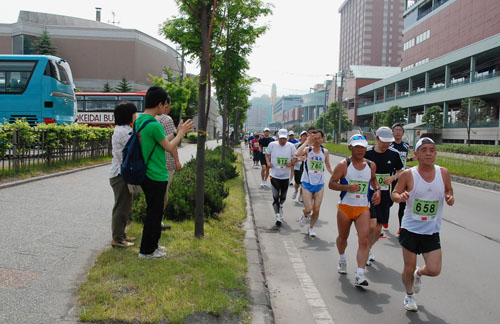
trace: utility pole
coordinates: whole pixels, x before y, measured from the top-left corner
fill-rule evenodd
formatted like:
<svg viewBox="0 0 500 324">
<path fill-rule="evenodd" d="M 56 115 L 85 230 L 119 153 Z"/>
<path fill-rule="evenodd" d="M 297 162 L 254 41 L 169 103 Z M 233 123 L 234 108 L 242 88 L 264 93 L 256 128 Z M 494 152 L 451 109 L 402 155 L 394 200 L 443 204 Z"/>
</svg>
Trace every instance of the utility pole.
<svg viewBox="0 0 500 324">
<path fill-rule="evenodd" d="M 345 70 L 342 70 L 340 73 L 341 80 L 339 90 L 340 90 L 339 99 L 339 114 L 338 118 L 339 118 L 338 124 L 337 137 L 337 144 L 341 143 L 340 142 L 341 132 L 342 119 L 343 99 L 343 94 L 344 86 L 343 86 Z"/>
<path fill-rule="evenodd" d="M 181 68 L 180 83 L 181 87 L 183 85 L 184 71 L 184 62 L 185 64 L 184 57 L 184 51 L 181 47 Z"/>
</svg>

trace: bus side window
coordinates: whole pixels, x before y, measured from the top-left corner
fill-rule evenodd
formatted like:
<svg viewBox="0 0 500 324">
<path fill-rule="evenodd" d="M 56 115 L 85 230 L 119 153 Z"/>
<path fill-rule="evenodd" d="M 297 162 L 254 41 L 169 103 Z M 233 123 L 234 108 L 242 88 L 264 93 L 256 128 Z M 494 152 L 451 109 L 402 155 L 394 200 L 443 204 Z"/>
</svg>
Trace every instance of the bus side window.
<svg viewBox="0 0 500 324">
<path fill-rule="evenodd" d="M 44 74 L 45 75 L 53 78 L 59 81 L 60 81 L 60 79 L 58 71 L 56 64 L 52 60 L 48 60 L 47 66 L 45 71 Z"/>
<path fill-rule="evenodd" d="M 58 63 L 57 66 L 59 72 L 60 80 L 63 84 L 67 85 L 71 85 L 72 84 L 70 79 L 66 70 L 63 66 Z"/>
</svg>

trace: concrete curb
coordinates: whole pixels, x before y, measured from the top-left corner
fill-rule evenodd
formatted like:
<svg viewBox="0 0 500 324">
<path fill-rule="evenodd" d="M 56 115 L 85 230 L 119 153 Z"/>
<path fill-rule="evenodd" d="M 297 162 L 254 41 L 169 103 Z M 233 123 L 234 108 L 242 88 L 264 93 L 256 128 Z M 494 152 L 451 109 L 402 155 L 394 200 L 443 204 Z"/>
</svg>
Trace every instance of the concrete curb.
<svg viewBox="0 0 500 324">
<path fill-rule="evenodd" d="M 106 162 L 104 163 L 98 164 L 80 168 L 64 171 L 32 178 L 22 180 L 3 184 L 0 185 L 0 190 L 3 189 L 11 187 L 28 183 L 47 179 L 51 178 L 65 175 L 94 168 L 102 166 L 111 164 L 111 162 Z"/>
<path fill-rule="evenodd" d="M 247 217 L 244 224 L 244 228 L 246 232 L 244 241 L 246 249 L 248 264 L 247 277 L 247 281 L 250 292 L 250 311 L 252 324 L 275 324 L 274 317 L 271 305 L 265 275 L 262 256 L 259 243 L 258 232 L 256 229 L 254 214 L 251 202 L 246 174 L 245 164 L 242 159 L 242 165 L 244 180 L 244 185 Z M 241 156 L 243 160 L 243 153 L 240 148 Z"/>
<path fill-rule="evenodd" d="M 451 181 L 472 186 L 489 190 L 498 191 L 500 192 L 500 183 L 491 182 L 487 181 L 470 178 L 458 176 L 456 175 L 451 175 Z M 346 155 L 338 153 L 330 152 L 329 151 L 330 154 L 341 157 L 347 157 Z"/>
</svg>

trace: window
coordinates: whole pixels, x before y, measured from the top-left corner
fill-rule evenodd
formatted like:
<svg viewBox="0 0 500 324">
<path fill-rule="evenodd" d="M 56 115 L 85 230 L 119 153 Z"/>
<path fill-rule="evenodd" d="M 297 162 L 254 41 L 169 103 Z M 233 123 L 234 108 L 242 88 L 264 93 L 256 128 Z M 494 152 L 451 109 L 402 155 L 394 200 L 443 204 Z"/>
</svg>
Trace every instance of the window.
<svg viewBox="0 0 500 324">
<path fill-rule="evenodd" d="M 0 93 L 23 93 L 27 87 L 29 83 L 31 76 L 36 65 L 36 61 L 2 61 L 0 64 Z"/>
</svg>

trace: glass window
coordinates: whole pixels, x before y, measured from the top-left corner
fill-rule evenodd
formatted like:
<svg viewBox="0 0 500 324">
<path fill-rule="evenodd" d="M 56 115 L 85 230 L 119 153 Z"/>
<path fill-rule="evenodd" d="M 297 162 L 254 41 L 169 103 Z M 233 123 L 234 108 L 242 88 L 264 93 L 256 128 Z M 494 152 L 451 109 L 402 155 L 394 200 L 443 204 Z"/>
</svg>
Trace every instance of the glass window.
<svg viewBox="0 0 500 324">
<path fill-rule="evenodd" d="M 57 67 L 54 61 L 50 60 L 49 60 L 46 67 L 44 74 L 45 75 L 53 78 L 59 81 L 60 81 L 59 72 Z"/>
<path fill-rule="evenodd" d="M 7 93 L 23 93 L 27 87 L 35 66 L 36 66 L 36 61 L 0 61 L 0 92 Z"/>
<path fill-rule="evenodd" d="M 71 81 L 69 77 L 65 67 L 58 63 L 57 62 L 57 67 L 59 72 L 60 80 L 63 84 L 67 85 L 71 85 Z"/>
</svg>

